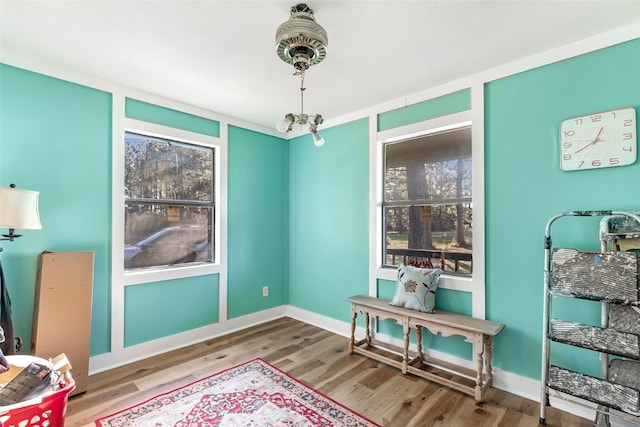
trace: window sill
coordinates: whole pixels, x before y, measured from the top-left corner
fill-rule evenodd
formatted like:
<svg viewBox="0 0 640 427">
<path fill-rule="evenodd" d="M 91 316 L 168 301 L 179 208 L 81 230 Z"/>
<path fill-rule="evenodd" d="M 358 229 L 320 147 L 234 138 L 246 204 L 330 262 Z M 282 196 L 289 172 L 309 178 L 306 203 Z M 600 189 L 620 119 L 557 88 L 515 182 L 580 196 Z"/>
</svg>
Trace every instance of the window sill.
<svg viewBox="0 0 640 427">
<path fill-rule="evenodd" d="M 142 269 L 134 271 L 124 271 L 123 284 L 126 286 L 154 282 L 192 277 L 213 274 L 217 274 L 221 272 L 222 268 L 220 264 L 199 264 L 181 267 L 174 267 L 166 269 Z"/>
<path fill-rule="evenodd" d="M 462 291 L 470 292 L 474 291 L 475 287 L 472 277 L 462 277 L 453 275 L 449 275 L 445 272 L 440 277 L 438 284 L 439 288 Z M 393 268 L 389 268 L 377 267 L 375 273 L 376 279 L 394 281 L 397 279 L 397 269 Z"/>
</svg>

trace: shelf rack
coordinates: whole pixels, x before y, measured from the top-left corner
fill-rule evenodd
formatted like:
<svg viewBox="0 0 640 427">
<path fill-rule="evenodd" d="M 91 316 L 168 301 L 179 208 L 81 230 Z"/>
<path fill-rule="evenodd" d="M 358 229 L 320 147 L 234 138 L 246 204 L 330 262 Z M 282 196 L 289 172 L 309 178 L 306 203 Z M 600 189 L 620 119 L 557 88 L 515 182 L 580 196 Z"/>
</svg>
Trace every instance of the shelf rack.
<svg viewBox="0 0 640 427">
<path fill-rule="evenodd" d="M 600 427 L 609 426 L 609 415 L 640 425 L 640 293 L 638 275 L 639 257 L 637 252 L 627 248 L 625 242 L 632 242 L 640 247 L 640 212 L 608 211 L 572 211 L 556 215 L 548 221 L 545 232 L 544 288 L 540 424 L 546 424 L 546 407 L 550 405 L 549 400 L 550 394 L 560 399 L 593 409 L 586 401 L 596 404 L 596 425 Z M 552 248 L 551 225 L 561 217 L 603 217 L 600 222 L 600 252 L 586 252 L 571 248 Z M 601 376 L 597 377 L 550 364 L 550 341 L 558 342 L 599 352 L 601 363 Z M 599 301 L 601 308 L 600 326 L 594 326 L 551 317 L 552 300 L 558 297 L 576 298 Z"/>
</svg>

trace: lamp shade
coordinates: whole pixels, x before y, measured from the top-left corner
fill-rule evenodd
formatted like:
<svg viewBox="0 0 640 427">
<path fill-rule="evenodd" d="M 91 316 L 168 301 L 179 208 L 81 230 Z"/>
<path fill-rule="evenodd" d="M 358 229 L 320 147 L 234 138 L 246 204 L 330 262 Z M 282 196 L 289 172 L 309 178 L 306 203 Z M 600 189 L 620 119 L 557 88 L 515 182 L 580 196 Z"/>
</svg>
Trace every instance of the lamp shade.
<svg viewBox="0 0 640 427">
<path fill-rule="evenodd" d="M 9 187 L 0 187 L 0 228 L 25 229 L 42 229 L 39 216 L 38 203 L 39 192 Z"/>
</svg>

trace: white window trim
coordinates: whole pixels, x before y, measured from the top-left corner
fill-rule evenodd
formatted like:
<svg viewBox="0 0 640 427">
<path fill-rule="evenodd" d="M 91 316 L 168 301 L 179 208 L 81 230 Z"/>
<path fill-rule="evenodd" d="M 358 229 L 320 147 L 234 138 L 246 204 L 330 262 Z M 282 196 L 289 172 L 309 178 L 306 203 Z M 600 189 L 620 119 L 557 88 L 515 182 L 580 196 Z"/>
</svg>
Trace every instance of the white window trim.
<svg viewBox="0 0 640 427">
<path fill-rule="evenodd" d="M 220 227 L 218 219 L 220 218 L 219 206 L 220 200 L 220 191 L 219 176 L 214 177 L 214 191 L 215 195 L 214 206 L 214 238 L 215 258 L 212 263 L 187 266 L 145 270 L 123 271 L 123 282 L 124 286 L 172 279 L 188 277 L 206 274 L 218 273 L 220 264 Z M 220 166 L 220 138 L 208 136 L 133 119 L 124 118 L 125 132 L 138 133 L 195 145 L 214 148 L 214 170 L 218 173 Z M 123 253 L 116 259 L 112 262 L 123 263 Z M 120 213 L 124 218 L 124 199 L 123 208 Z"/>
<path fill-rule="evenodd" d="M 377 127 L 377 116 L 371 116 L 369 121 L 370 131 L 370 198 L 370 271 L 369 294 L 373 296 L 377 295 L 378 279 L 394 281 L 398 278 L 396 269 L 382 268 L 383 239 L 382 234 L 383 172 L 383 147 L 384 143 L 406 139 L 417 136 L 426 135 L 472 125 L 472 171 L 473 214 L 472 218 L 473 240 L 473 272 L 471 277 L 460 277 L 443 273 L 438 284 L 440 288 L 472 293 L 472 316 L 481 318 L 485 317 L 484 256 L 484 145 L 483 108 L 483 84 L 472 87 L 472 109 L 378 132 Z"/>
<path fill-rule="evenodd" d="M 125 291 L 126 286 L 213 274 L 219 274 L 219 296 L 218 322 L 227 321 L 227 186 L 228 164 L 228 133 L 226 123 L 220 122 L 220 137 L 214 137 L 166 126 L 125 117 L 125 94 L 113 93 L 112 106 L 112 201 L 111 294 L 111 353 L 124 349 L 124 323 Z M 124 271 L 124 210 L 125 206 L 124 189 L 124 131 L 140 132 L 151 135 L 170 138 L 215 148 L 215 171 L 214 244 L 216 249 L 214 262 L 205 264 L 154 270 Z M 179 109 L 189 114 L 189 107 Z M 148 102 L 163 106 L 154 99 Z"/>
<path fill-rule="evenodd" d="M 220 181 L 219 177 L 220 165 L 220 138 L 200 134 L 133 119 L 125 118 L 123 122 L 125 132 L 139 133 L 160 138 L 170 139 L 180 142 L 214 148 L 214 169 L 216 173 L 214 185 L 215 198 L 214 203 L 214 238 L 215 260 L 211 263 L 179 267 L 129 271 L 123 270 L 123 286 L 202 275 L 218 273 L 220 269 L 220 226 L 219 222 L 220 214 L 219 206 L 220 200 Z M 124 187 L 120 184 L 122 203 L 122 208 L 118 214 L 123 217 L 122 223 L 124 226 Z M 117 258 L 113 257 L 112 262 L 120 265 L 124 264 L 122 251 L 120 251 Z M 124 139 L 124 131 L 121 138 Z M 122 236 L 122 228 L 119 232 Z"/>
</svg>

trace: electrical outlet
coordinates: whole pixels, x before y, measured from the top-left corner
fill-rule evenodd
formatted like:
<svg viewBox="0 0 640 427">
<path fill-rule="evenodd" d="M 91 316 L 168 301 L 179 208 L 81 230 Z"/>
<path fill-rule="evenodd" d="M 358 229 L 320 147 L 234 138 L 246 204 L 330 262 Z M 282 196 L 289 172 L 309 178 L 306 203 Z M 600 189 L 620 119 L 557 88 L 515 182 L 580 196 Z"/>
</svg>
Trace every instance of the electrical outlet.
<svg viewBox="0 0 640 427">
<path fill-rule="evenodd" d="M 263 297 L 267 297 L 269 294 L 269 288 L 268 286 L 264 286 L 262 289 L 262 295 Z"/>
</svg>

